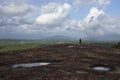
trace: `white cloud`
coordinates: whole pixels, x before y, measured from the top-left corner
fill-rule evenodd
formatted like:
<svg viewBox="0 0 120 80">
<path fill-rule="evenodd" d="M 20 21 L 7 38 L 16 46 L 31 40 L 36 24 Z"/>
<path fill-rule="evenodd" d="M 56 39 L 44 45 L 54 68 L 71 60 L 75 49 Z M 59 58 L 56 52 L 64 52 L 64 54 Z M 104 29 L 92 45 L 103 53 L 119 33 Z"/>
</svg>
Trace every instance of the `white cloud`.
<svg viewBox="0 0 120 80">
<path fill-rule="evenodd" d="M 93 5 L 102 6 L 110 4 L 111 0 L 73 0 L 73 5 L 80 5 L 80 6 L 84 5 L 82 6 L 87 5 L 91 5 L 92 4 Z"/>
<path fill-rule="evenodd" d="M 7 26 L 7 25 L 11 26 L 9 25 L 14 26 L 18 26 L 23 24 L 27 24 L 32 23 L 30 21 L 31 19 L 29 18 L 31 18 L 33 13 L 37 10 L 37 6 L 32 5 L 27 3 L 26 0 L 25 1 L 21 0 L 23 1 L 13 0 L 1 0 L 0 7 L 0 25 L 3 26 Z"/>
<path fill-rule="evenodd" d="M 73 0 L 73 5 L 88 5 L 93 3 L 93 0 Z"/>
<path fill-rule="evenodd" d="M 93 1 L 99 5 L 106 5 L 110 4 L 111 0 L 95 0 Z"/>
<path fill-rule="evenodd" d="M 100 21 L 103 21 L 106 16 L 107 16 L 105 12 L 101 9 L 99 9 L 96 7 L 92 7 L 89 11 L 88 15 L 82 20 L 68 20 L 70 21 L 66 22 L 66 26 L 70 26 L 66 29 L 73 31 L 85 31 L 91 28 L 96 27 L 95 25 L 100 25 Z"/>
<path fill-rule="evenodd" d="M 116 19 L 118 18 L 114 18 L 110 16 L 106 13 L 104 12 L 105 11 L 96 7 L 92 7 L 89 12 L 88 15 L 83 19 L 85 20 L 69 20 L 68 23 L 67 21 L 65 26 L 69 26 L 66 28 L 66 31 L 70 32 L 68 33 L 72 33 L 72 32 L 74 33 L 70 35 L 73 35 L 77 33 L 78 35 L 76 36 L 81 36 L 85 38 L 86 37 L 95 37 L 104 36 L 108 35 L 109 38 L 111 34 L 118 35 L 120 35 L 120 25 L 119 27 L 120 23 L 120 18 Z"/>
<path fill-rule="evenodd" d="M 38 6 L 33 5 L 28 3 L 29 2 L 23 1 L 24 0 L 18 2 L 18 0 L 17 1 L 13 0 L 0 0 L 0 34 L 3 33 L 7 34 L 11 33 L 16 34 L 23 34 L 21 35 L 27 34 L 31 34 L 30 36 L 34 34 L 45 36 L 55 35 L 56 34 L 60 34 L 72 36 L 77 37 L 86 37 L 101 36 L 114 34 L 116 35 L 120 35 L 120 18 L 109 16 L 109 14 L 105 12 L 105 9 L 99 7 L 99 6 L 111 4 L 110 3 L 110 0 L 74 0 L 74 4 L 81 5 L 90 5 L 95 6 L 97 7 L 91 7 L 89 11 L 85 18 L 82 20 L 74 18 L 73 14 L 74 15 L 77 15 L 72 13 L 73 9 L 75 9 L 73 5 L 72 7 L 69 3 L 49 3 L 45 5 L 39 6 L 39 9 L 38 8 Z M 72 19 L 68 17 L 72 15 Z M 37 11 L 39 10 L 40 8 L 40 11 Z M 99 5 L 97 6 L 95 5 Z M 82 11 L 81 12 L 82 14 Z"/>
<path fill-rule="evenodd" d="M 68 20 L 70 21 L 66 22 L 65 26 L 67 26 L 66 30 L 71 32 L 72 31 L 83 31 L 84 30 L 83 21 L 77 20 Z"/>
<path fill-rule="evenodd" d="M 70 11 L 71 7 L 72 6 L 67 3 L 62 4 L 64 5 L 60 5 L 55 3 L 51 3 L 45 6 L 42 6 L 42 14 L 41 15 L 37 17 L 36 22 L 41 25 L 52 25 L 60 23 L 67 17 Z"/>
<path fill-rule="evenodd" d="M 86 16 L 84 20 L 86 24 L 89 24 L 94 21 L 99 17 L 101 17 L 105 15 L 105 12 L 101 9 L 95 8 L 97 7 L 92 7 L 89 12 L 87 16 L 87 18 Z"/>
<path fill-rule="evenodd" d="M 91 8 L 88 14 L 85 18 L 83 24 L 85 25 L 83 25 L 85 29 L 85 32 L 87 32 L 87 36 L 103 36 L 113 34 L 120 35 L 120 25 L 119 27 L 120 23 L 119 17 L 118 19 L 116 18 L 114 18 L 110 16 L 106 13 L 105 14 L 104 10 L 96 8 L 97 7 L 92 7 L 94 8 Z"/>
<path fill-rule="evenodd" d="M 14 15 L 12 16 L 17 15 L 18 16 L 19 15 L 23 15 L 27 13 L 35 10 L 35 7 L 31 5 L 26 4 L 28 3 L 25 3 L 21 2 L 23 3 L 9 2 L 2 2 L 4 3 L 0 4 L 0 13 L 3 15 L 8 15 L 9 16 Z"/>
</svg>

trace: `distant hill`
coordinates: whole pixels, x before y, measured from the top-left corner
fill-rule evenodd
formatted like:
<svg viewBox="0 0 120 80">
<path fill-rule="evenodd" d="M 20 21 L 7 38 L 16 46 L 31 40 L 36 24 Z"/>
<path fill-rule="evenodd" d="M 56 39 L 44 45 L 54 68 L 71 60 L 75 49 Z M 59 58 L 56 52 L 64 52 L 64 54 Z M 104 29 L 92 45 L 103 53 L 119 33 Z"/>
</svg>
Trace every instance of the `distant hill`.
<svg viewBox="0 0 120 80">
<path fill-rule="evenodd" d="M 40 40 L 43 41 L 76 41 L 77 39 L 71 37 L 60 35 L 56 35 L 54 36 L 42 39 Z"/>
<path fill-rule="evenodd" d="M 120 41 L 120 35 L 112 34 L 108 35 L 100 36 L 89 37 L 85 39 L 87 40 L 94 41 Z"/>
</svg>

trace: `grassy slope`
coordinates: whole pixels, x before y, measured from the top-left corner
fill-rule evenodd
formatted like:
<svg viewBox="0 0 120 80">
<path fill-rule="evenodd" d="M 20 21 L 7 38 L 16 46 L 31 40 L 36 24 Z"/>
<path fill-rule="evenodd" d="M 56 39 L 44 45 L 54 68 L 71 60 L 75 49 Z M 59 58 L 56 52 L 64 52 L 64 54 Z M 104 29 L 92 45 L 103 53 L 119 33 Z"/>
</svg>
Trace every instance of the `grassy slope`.
<svg viewBox="0 0 120 80">
<path fill-rule="evenodd" d="M 14 40 L 13 41 L 7 40 L 0 40 L 0 52 L 6 51 L 21 50 L 29 49 L 34 48 L 46 47 L 46 46 L 58 44 L 69 44 L 67 43 L 72 44 L 70 43 L 74 44 L 78 44 L 78 42 L 67 42 L 63 43 L 55 42 L 56 41 L 52 42 L 48 42 L 50 41 L 46 42 L 34 41 L 28 41 Z M 86 41 L 88 42 L 83 42 L 83 44 L 88 44 L 102 46 L 111 47 L 116 43 L 114 42 L 90 42 Z"/>
<path fill-rule="evenodd" d="M 67 42 L 63 43 L 59 42 L 61 43 L 57 42 L 55 42 L 49 41 L 51 42 L 46 41 L 48 42 L 45 42 L 41 41 L 43 42 L 39 41 L 11 41 L 7 40 L 9 41 L 5 40 L 7 41 L 1 41 L 0 39 L 0 52 L 9 51 L 18 50 L 22 50 L 35 48 L 39 48 L 48 46 L 58 44 L 64 44 L 71 43 L 71 42 Z M 76 43 L 74 43 L 74 44 L 75 44 Z M 72 43 L 73 43 L 73 42 L 72 42 Z"/>
<path fill-rule="evenodd" d="M 44 47 L 50 45 L 54 44 L 52 43 L 45 43 L 37 41 L 25 41 L 21 40 L 23 41 L 17 40 L 12 40 L 14 41 L 8 40 L 0 40 L 0 52 L 7 51 L 20 50 L 22 50 L 34 48 Z"/>
<path fill-rule="evenodd" d="M 0 52 L 5 51 L 19 50 L 27 49 L 39 47 L 39 44 L 35 43 L 27 43 L 21 44 L 17 43 L 13 44 L 9 43 L 10 44 L 0 45 Z"/>
</svg>

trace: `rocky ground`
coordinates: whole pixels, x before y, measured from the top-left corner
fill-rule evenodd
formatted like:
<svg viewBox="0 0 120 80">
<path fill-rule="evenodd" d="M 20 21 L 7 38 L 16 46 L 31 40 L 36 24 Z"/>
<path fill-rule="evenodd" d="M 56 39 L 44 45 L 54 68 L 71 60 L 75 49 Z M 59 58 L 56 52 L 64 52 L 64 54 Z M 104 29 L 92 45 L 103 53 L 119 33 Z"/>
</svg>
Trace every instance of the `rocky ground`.
<svg viewBox="0 0 120 80">
<path fill-rule="evenodd" d="M 21 51 L 3 52 L 0 53 L 0 80 L 120 80 L 120 50 L 109 48 L 96 46 L 88 45 L 54 45 L 56 46 L 52 46 L 44 48 L 33 49 Z M 30 67 L 19 67 L 15 68 L 11 67 L 15 64 L 26 63 L 32 63 L 36 62 L 47 62 L 52 63 L 46 66 Z M 100 65 L 113 67 L 112 68 L 112 69 L 108 71 L 105 71 L 95 70 L 91 67 L 96 65 Z"/>
</svg>

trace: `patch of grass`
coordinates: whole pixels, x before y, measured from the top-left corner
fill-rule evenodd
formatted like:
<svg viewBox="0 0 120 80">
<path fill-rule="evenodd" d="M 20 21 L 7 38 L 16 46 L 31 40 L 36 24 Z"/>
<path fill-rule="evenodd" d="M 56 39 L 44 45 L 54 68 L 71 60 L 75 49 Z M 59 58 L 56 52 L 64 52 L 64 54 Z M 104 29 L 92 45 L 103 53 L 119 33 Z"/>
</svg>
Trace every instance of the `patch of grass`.
<svg viewBox="0 0 120 80">
<path fill-rule="evenodd" d="M 47 42 L 34 41 L 30 41 L 18 40 L 0 40 L 0 52 L 8 51 L 21 50 L 30 49 L 35 48 L 46 47 L 46 46 L 54 44 L 55 43 L 47 43 L 49 42 L 45 43 Z"/>
<path fill-rule="evenodd" d="M 0 46 L 0 52 L 6 51 L 19 50 L 29 49 L 38 47 L 39 45 L 40 44 L 30 43 L 21 44 L 17 43 L 19 44 L 15 43 L 17 44 L 7 44 Z"/>
<path fill-rule="evenodd" d="M 115 48 L 120 49 L 120 42 L 119 42 L 112 47 Z"/>
<path fill-rule="evenodd" d="M 95 45 L 96 46 L 107 47 L 111 47 L 115 45 L 118 41 L 85 41 L 84 44 Z"/>
<path fill-rule="evenodd" d="M 106 47 L 111 47 L 116 43 L 106 43 L 102 42 L 104 43 L 91 43 L 94 45 Z"/>
<path fill-rule="evenodd" d="M 49 47 L 47 46 L 58 44 L 57 42 L 46 42 L 32 41 L 17 41 L 19 42 L 15 41 L 0 41 L 0 52 L 11 51 L 20 50 L 24 50 L 29 49 L 36 48 Z"/>
<path fill-rule="evenodd" d="M 64 45 L 69 44 L 78 44 L 75 42 L 64 42 L 60 43 L 62 42 L 47 41 L 48 42 L 44 41 L 45 42 L 39 41 L 11 41 L 7 40 L 9 41 L 0 41 L 0 52 L 9 51 L 19 50 L 23 50 L 35 48 L 39 48 L 46 47 L 58 44 L 59 45 L 60 44 Z"/>
</svg>

